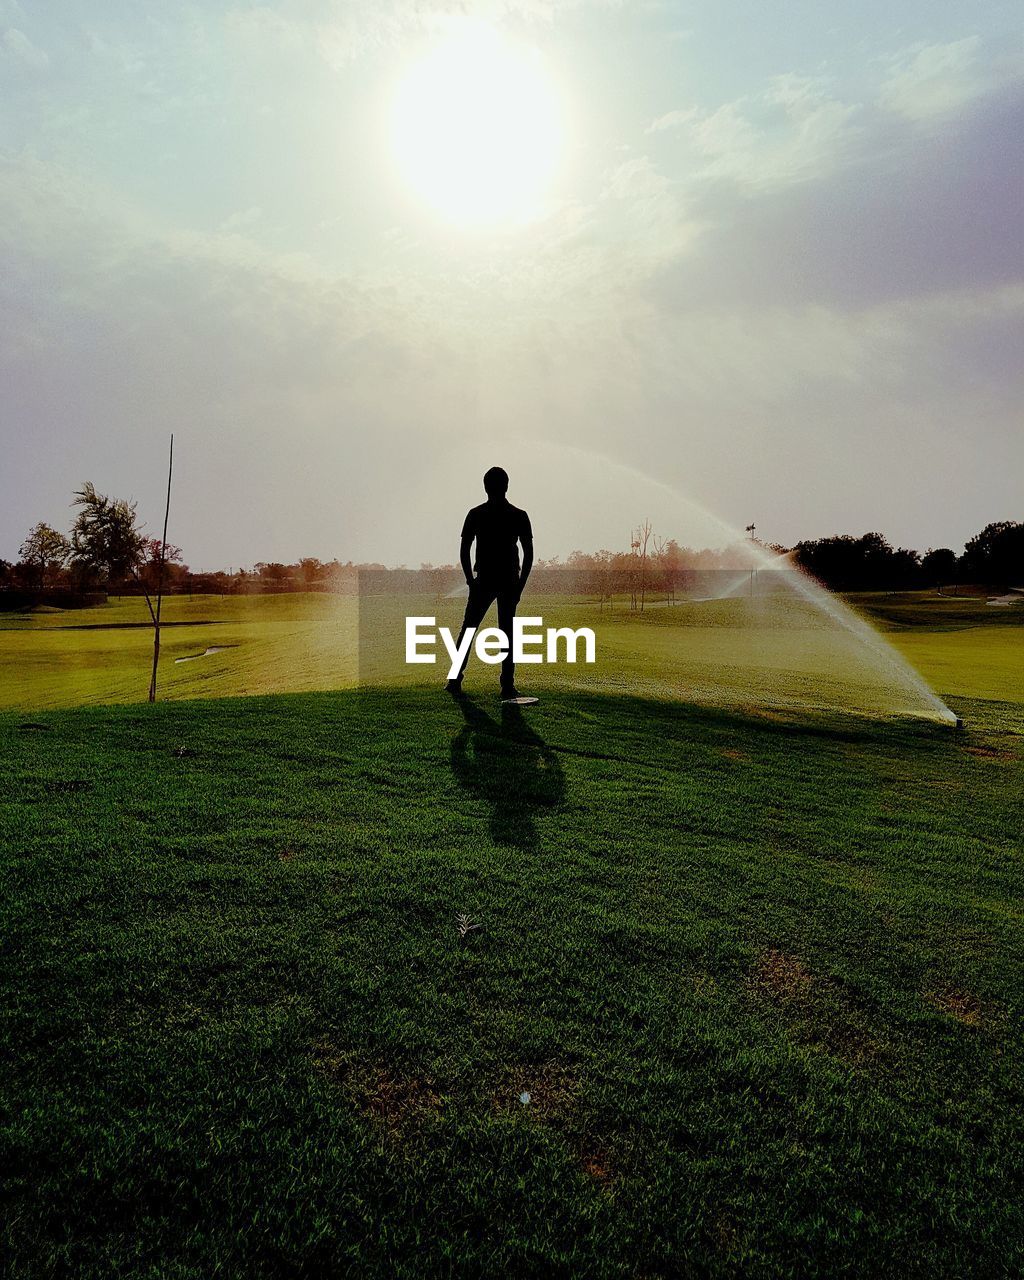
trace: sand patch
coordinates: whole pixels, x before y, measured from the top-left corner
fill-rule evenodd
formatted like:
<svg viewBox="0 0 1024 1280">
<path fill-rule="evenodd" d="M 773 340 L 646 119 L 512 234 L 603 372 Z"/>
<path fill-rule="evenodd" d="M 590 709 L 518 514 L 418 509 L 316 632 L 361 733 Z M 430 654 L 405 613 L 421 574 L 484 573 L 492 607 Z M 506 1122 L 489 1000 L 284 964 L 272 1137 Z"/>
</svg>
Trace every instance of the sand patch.
<svg viewBox="0 0 1024 1280">
<path fill-rule="evenodd" d="M 210 656 L 236 646 L 226 645 L 210 646 L 202 653 L 190 655 L 182 656 L 175 659 L 175 663 L 179 664 L 193 661 Z"/>
</svg>

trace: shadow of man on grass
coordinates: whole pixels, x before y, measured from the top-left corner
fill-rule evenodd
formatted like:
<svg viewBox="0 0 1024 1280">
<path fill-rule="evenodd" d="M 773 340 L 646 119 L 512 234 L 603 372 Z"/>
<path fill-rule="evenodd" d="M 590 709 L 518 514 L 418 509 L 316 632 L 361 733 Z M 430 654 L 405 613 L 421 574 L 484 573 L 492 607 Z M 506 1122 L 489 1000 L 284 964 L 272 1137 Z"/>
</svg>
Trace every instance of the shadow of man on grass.
<svg viewBox="0 0 1024 1280">
<path fill-rule="evenodd" d="M 556 754 L 527 722 L 519 705 L 502 704 L 500 724 L 469 698 L 462 696 L 454 700 L 464 716 L 465 726 L 453 741 L 451 749 L 452 771 L 461 784 L 488 802 L 491 808 L 489 827 L 495 843 L 526 849 L 537 845 L 537 834 L 534 819 L 538 812 L 558 806 L 565 794 L 564 776 Z"/>
</svg>

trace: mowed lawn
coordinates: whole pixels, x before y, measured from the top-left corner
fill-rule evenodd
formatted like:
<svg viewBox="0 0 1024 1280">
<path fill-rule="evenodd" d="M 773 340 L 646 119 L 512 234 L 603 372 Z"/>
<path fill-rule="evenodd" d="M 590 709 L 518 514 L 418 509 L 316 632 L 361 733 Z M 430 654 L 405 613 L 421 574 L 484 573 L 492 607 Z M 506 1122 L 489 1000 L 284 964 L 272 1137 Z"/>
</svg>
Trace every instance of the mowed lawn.
<svg viewBox="0 0 1024 1280">
<path fill-rule="evenodd" d="M 353 686 L 357 676 L 357 610 L 355 598 L 319 593 L 299 593 L 257 596 L 171 596 L 163 602 L 159 691 L 166 698 L 206 698 Z M 87 609 L 42 611 L 19 615 L 0 613 L 0 707 L 25 709 L 141 701 L 146 698 L 154 640 L 145 601 L 140 597 L 114 597 L 105 605 Z M 175 660 L 203 654 L 208 647 L 220 647 L 222 652 L 182 663 Z"/>
<path fill-rule="evenodd" d="M 631 613 L 622 600 L 612 610 L 565 597 L 527 596 L 522 610 L 542 616 L 546 626 L 593 626 L 598 637 L 596 665 L 522 668 L 525 682 L 541 691 L 561 687 L 581 693 L 630 693 L 723 706 L 782 706 L 897 714 L 921 714 L 918 695 L 907 691 L 876 653 L 800 601 L 765 602 L 741 598 L 664 608 L 657 599 L 643 616 Z M 383 597 L 382 601 L 315 593 L 255 596 L 174 596 L 164 602 L 159 696 L 170 700 L 342 689 L 370 681 L 442 683 L 443 667 L 404 667 L 404 612 L 427 613 L 457 631 L 464 603 L 459 599 Z M 126 596 L 92 609 L 0 614 L 0 707 L 22 711 L 145 700 L 153 642 L 144 600 Z M 855 604 L 883 630 L 889 643 L 952 705 L 962 696 L 1000 703 L 993 724 L 1024 727 L 1017 704 L 1024 704 L 1024 604 L 996 610 L 975 599 L 940 598 L 929 592 L 855 597 Z M 468 684 L 482 692 L 493 688 L 495 673 L 472 663 Z"/>
<path fill-rule="evenodd" d="M 1022 1033 L 1024 740 L 1017 672 L 985 628 L 928 631 L 893 619 L 891 637 L 934 654 L 980 635 L 977 688 L 947 687 L 967 733 L 919 722 L 765 709 L 747 712 L 667 700 L 552 690 L 528 712 L 502 711 L 486 684 L 462 705 L 431 689 L 359 690 L 0 713 L 0 843 L 3 847 L 3 1254 L 11 1276 L 287 1277 L 366 1276 L 1014 1276 L 1024 1271 L 1024 1078 Z"/>
</svg>

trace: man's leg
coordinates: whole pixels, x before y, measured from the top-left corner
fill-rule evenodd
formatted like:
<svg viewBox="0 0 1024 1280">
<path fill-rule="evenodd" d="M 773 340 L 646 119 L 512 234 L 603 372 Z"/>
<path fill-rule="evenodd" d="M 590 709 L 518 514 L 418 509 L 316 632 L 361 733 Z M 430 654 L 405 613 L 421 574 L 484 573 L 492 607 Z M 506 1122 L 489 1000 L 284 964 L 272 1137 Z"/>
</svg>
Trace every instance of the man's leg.
<svg viewBox="0 0 1024 1280">
<path fill-rule="evenodd" d="M 462 625 L 457 642 L 457 647 L 461 645 L 465 634 L 468 630 L 477 628 L 494 600 L 496 593 L 485 585 L 476 582 L 471 586 Z M 456 679 L 461 682 L 468 662 L 469 652 L 467 651 Z"/>
<path fill-rule="evenodd" d="M 515 665 L 511 648 L 515 615 L 519 599 L 518 585 L 497 592 L 498 625 L 507 638 L 510 648 L 501 666 L 501 688 L 503 693 L 514 690 Z"/>
</svg>

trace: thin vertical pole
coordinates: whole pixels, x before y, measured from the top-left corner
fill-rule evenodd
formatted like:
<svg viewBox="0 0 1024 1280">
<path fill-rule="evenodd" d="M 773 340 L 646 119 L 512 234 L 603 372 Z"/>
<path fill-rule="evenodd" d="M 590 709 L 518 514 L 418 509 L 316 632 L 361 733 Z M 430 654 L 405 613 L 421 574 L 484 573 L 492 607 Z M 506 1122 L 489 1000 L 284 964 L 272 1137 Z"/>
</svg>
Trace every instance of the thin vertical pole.
<svg viewBox="0 0 1024 1280">
<path fill-rule="evenodd" d="M 172 432 L 170 438 L 169 462 L 165 514 L 158 571 L 157 600 L 154 622 L 154 646 L 153 661 L 149 694 L 149 702 L 153 703 L 156 699 L 158 663 L 159 659 L 161 614 L 165 563 L 173 465 L 173 451 L 174 437 Z"/>
</svg>

